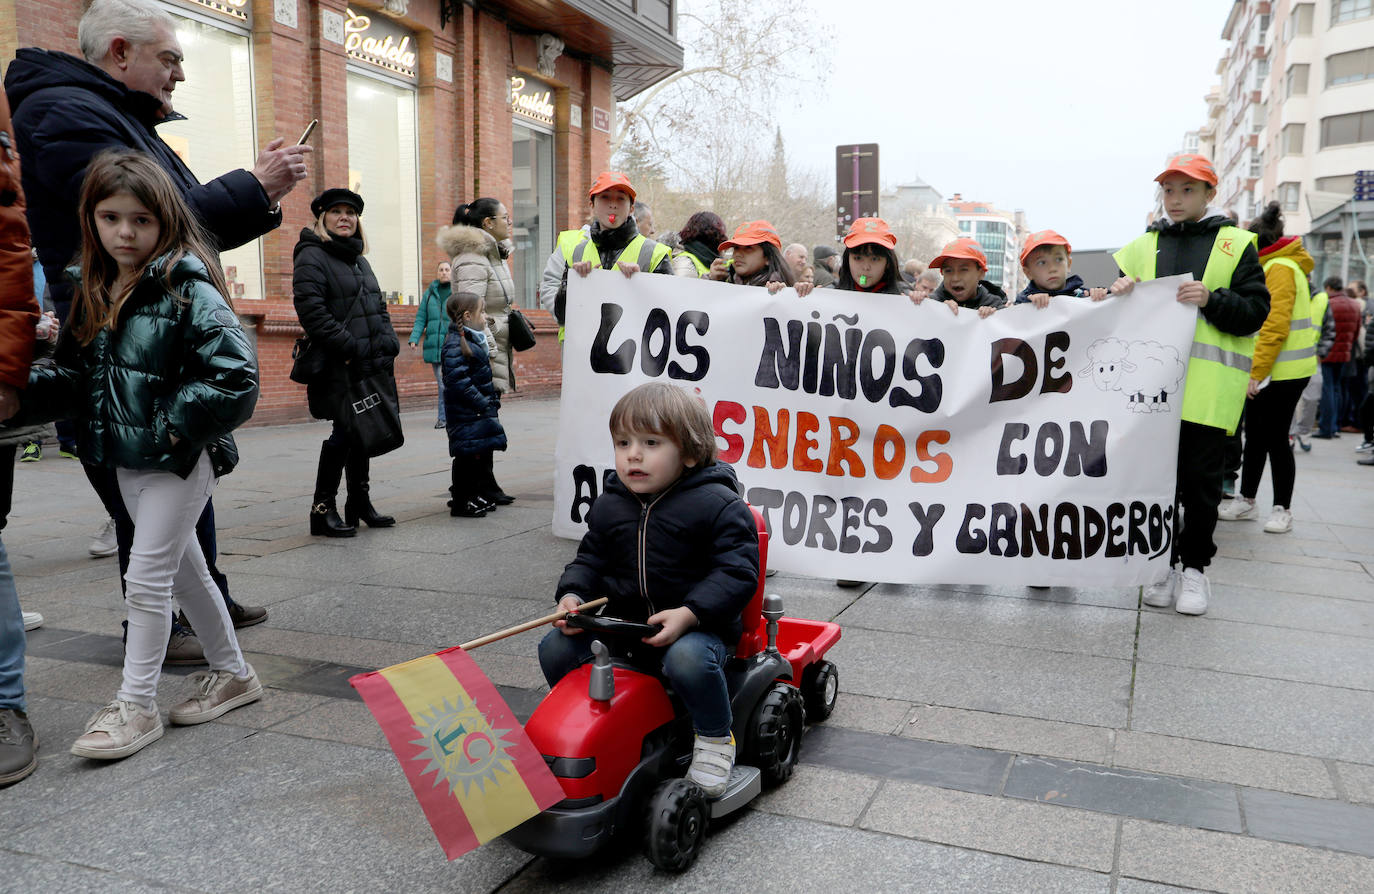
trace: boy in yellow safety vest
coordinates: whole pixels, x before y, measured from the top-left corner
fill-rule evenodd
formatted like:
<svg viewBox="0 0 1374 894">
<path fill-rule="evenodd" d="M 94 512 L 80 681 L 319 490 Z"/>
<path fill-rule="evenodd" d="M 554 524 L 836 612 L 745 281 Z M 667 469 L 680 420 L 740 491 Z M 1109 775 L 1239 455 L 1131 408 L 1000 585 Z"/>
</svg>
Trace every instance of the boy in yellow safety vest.
<svg viewBox="0 0 1374 894">
<path fill-rule="evenodd" d="M 1122 274 L 1109 290 L 1116 295 L 1128 295 L 1136 282 L 1177 274 L 1191 273 L 1193 280 L 1178 286 L 1176 300 L 1199 308 L 1183 398 L 1176 482 L 1175 530 L 1169 574 L 1145 589 L 1144 603 L 1162 608 L 1173 604 L 1180 614 L 1199 615 L 1205 613 L 1211 591 L 1204 571 L 1217 550 L 1213 538 L 1222 491 L 1227 436 L 1237 429 L 1246 398 L 1255 334 L 1269 312 L 1269 295 L 1255 245 L 1256 235 L 1235 227 L 1232 220 L 1209 205 L 1216 194 L 1217 175 L 1210 161 L 1198 154 L 1177 155 L 1156 179 L 1161 186 L 1166 216 L 1114 255 Z"/>
<path fill-rule="evenodd" d="M 633 212 L 636 193 L 628 178 L 622 173 L 609 171 L 598 174 L 589 191 L 593 219 L 588 227 L 562 232 L 541 276 L 540 297 L 542 306 L 554 314 L 560 326 L 559 341 L 563 341 L 568 271 L 573 270 L 585 277 L 592 268 L 619 269 L 627 278 L 642 270 L 671 275 L 671 249 L 640 233 Z"/>
</svg>

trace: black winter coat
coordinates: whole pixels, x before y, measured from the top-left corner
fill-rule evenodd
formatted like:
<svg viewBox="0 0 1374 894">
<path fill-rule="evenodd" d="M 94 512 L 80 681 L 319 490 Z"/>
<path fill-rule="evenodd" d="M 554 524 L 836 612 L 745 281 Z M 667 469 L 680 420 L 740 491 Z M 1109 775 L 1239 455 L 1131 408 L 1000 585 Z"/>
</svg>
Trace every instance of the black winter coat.
<svg viewBox="0 0 1374 894">
<path fill-rule="evenodd" d="M 5 73 L 5 89 L 12 109 L 15 134 L 23 161 L 22 182 L 28 201 L 28 219 L 55 305 L 64 319 L 73 291 L 63 272 L 81 246 L 77 211 L 80 189 L 87 167 L 97 153 L 112 148 L 131 148 L 147 153 L 164 169 L 221 251 L 255 240 L 280 225 L 281 211 L 272 209 L 263 188 L 251 172 L 239 168 L 202 185 L 172 149 L 157 134 L 154 127 L 163 121 L 184 119 L 176 113 L 159 120 L 160 100 L 149 94 L 129 89 L 95 66 L 68 54 L 32 48 L 20 49 Z"/>
<path fill-rule="evenodd" d="M 326 242 L 309 229 L 304 229 L 294 250 L 293 300 L 300 323 L 316 348 L 323 349 L 329 361 L 324 374 L 306 387 L 309 407 L 313 417 L 334 420 L 350 380 L 356 381 L 378 373 L 393 375 L 394 358 L 399 352 L 400 343 L 374 274 L 361 253 L 361 239 L 336 237 Z"/>
<path fill-rule="evenodd" d="M 51 360 L 35 364 L 22 397 L 25 420 L 48 421 L 71 416 L 77 420 L 79 452 L 84 463 L 112 468 L 171 471 L 185 478 L 195 466 L 203 449 L 211 449 L 218 473 L 224 473 L 224 456 L 238 457 L 229 433 L 251 417 L 259 394 L 255 353 L 237 318 L 221 294 L 210 284 L 204 264 L 194 256 L 183 256 L 169 271 L 170 291 L 164 283 L 165 258 L 151 262 L 121 310 L 116 330 L 101 330 L 90 344 L 81 347 L 69 326 L 64 328 Z"/>
<path fill-rule="evenodd" d="M 740 615 L 757 588 L 759 566 L 758 533 L 754 517 L 739 493 L 734 470 L 726 464 L 715 463 L 698 469 L 690 469 L 663 493 L 645 497 L 629 491 L 612 470 L 606 473 L 604 490 L 588 511 L 588 529 L 581 542 L 575 559 L 566 567 L 558 583 L 556 599 L 570 593 L 587 600 L 607 596 L 610 600 L 602 611 L 609 616 L 640 621 L 661 610 L 687 605 L 699 619 L 699 630 L 715 634 L 732 647 L 743 632 Z"/>
<path fill-rule="evenodd" d="M 472 356 L 464 355 L 458 326 L 450 326 L 441 354 L 446 427 L 450 456 L 469 455 L 507 448 L 507 438 L 498 417 L 500 400 L 494 386 L 489 353 L 483 332 L 464 327 Z"/>
</svg>

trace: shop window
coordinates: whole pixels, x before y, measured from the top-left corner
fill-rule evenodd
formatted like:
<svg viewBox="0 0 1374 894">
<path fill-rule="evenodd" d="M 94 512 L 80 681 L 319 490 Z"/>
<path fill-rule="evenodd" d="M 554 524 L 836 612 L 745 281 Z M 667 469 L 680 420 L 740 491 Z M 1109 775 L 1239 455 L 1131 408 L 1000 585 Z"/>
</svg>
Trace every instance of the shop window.
<svg viewBox="0 0 1374 894">
<path fill-rule="evenodd" d="M 1287 155 L 1301 155 L 1303 151 L 1303 146 L 1305 134 L 1305 123 L 1293 123 L 1285 126 L 1282 130 L 1282 154 Z"/>
<path fill-rule="evenodd" d="M 1374 77 L 1374 48 L 1366 48 L 1333 55 L 1326 58 L 1326 86 L 1329 87 L 1366 80 Z"/>
<path fill-rule="evenodd" d="M 1320 148 L 1374 141 L 1374 110 L 1324 117 L 1321 122 L 1321 143 Z"/>
<path fill-rule="evenodd" d="M 1289 67 L 1286 73 L 1285 98 L 1293 96 L 1306 95 L 1307 91 L 1308 79 L 1310 66 L 1306 64 L 1296 64 Z"/>
<path fill-rule="evenodd" d="M 521 306 L 534 307 L 538 305 L 536 298 L 542 271 L 547 259 L 554 249 L 558 233 L 554 210 L 554 135 L 516 121 L 513 126 L 512 180 L 513 205 L 510 210 L 513 218 L 512 233 L 515 249 L 512 259 L 516 294 L 511 299 Z"/>
<path fill-rule="evenodd" d="M 1374 4 L 1369 0 L 1332 0 L 1331 13 L 1331 21 L 1333 25 L 1368 17 L 1374 14 Z"/>
<path fill-rule="evenodd" d="M 172 147 L 202 183 L 236 169 L 252 169 L 256 159 L 250 41 L 248 35 L 175 16 L 177 37 L 185 55 L 183 66 L 187 80 L 177 85 L 173 95 L 174 109 L 188 119 L 168 122 L 158 128 L 158 134 Z M 220 254 L 233 299 L 263 299 L 261 240 L 254 240 L 240 247 Z"/>
<path fill-rule="evenodd" d="M 350 71 L 347 76 L 349 167 L 348 186 L 364 198 L 363 230 L 369 245 L 368 261 L 386 298 L 395 303 L 415 303 L 423 285 L 419 259 L 420 210 L 418 193 L 416 100 L 415 90 Z"/>
</svg>

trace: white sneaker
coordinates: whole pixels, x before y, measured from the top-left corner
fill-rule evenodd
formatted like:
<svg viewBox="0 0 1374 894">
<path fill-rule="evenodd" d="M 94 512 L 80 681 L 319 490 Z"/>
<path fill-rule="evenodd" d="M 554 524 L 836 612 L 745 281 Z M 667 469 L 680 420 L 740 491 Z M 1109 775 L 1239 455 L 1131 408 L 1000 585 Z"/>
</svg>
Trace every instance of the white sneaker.
<svg viewBox="0 0 1374 894">
<path fill-rule="evenodd" d="M 1374 442 L 1369 441 L 1365 441 L 1354 449 L 1355 451 L 1361 453 L 1369 452 L 1374 449 Z"/>
<path fill-rule="evenodd" d="M 95 557 L 108 557 L 117 554 L 118 548 L 116 533 L 116 524 L 114 518 L 109 518 L 97 532 L 88 549 L 91 555 Z"/>
<path fill-rule="evenodd" d="M 1203 572 L 1197 569 L 1186 568 L 1181 575 L 1182 582 L 1175 609 L 1179 613 L 1189 615 L 1201 615 L 1206 612 L 1210 595 L 1210 585 Z"/>
<path fill-rule="evenodd" d="M 1238 494 L 1236 496 L 1222 503 L 1219 507 L 1217 513 L 1219 520 L 1232 521 L 1254 518 L 1256 509 L 1254 500 Z"/>
<path fill-rule="evenodd" d="M 1143 597 L 1144 604 L 1148 606 L 1166 608 L 1172 605 L 1176 596 L 1180 580 L 1180 575 L 1176 569 L 1170 568 L 1167 576 L 1162 580 L 1149 585 L 1145 589 Z"/>
<path fill-rule="evenodd" d="M 711 737 L 695 736 L 692 762 L 686 775 L 687 779 L 700 787 L 709 799 L 721 796 L 727 788 L 734 762 L 736 750 L 733 734 L 727 737 Z"/>
<path fill-rule="evenodd" d="M 36 629 L 42 626 L 44 622 L 44 616 L 38 612 L 22 611 L 24 630 L 29 631 Z"/>
<path fill-rule="evenodd" d="M 1286 533 L 1292 530 L 1292 515 L 1290 510 L 1282 506 L 1275 505 L 1272 509 L 1270 517 L 1263 527 L 1264 531 L 1270 533 Z"/>
<path fill-rule="evenodd" d="M 85 733 L 75 741 L 70 750 L 73 755 L 99 760 L 125 759 L 163 736 L 163 726 L 157 709 L 146 708 L 131 702 L 116 700 L 97 711 L 88 723 Z"/>
</svg>

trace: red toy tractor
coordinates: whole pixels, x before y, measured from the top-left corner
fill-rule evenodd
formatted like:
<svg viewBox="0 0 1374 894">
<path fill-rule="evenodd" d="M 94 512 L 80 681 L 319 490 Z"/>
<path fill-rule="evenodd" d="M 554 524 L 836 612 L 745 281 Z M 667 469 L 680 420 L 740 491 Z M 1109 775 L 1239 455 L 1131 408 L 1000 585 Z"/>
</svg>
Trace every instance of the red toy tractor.
<svg viewBox="0 0 1374 894">
<path fill-rule="evenodd" d="M 829 717 L 838 696 L 838 670 L 822 656 L 841 637 L 838 624 L 783 617 L 781 597 L 763 595 L 768 537 L 760 513 L 754 512 L 760 540 L 760 570 L 757 591 L 742 615 L 745 630 L 726 670 L 737 750 L 736 765 L 725 793 L 712 800 L 684 777 L 691 760 L 693 733 L 689 717 L 660 677 L 612 657 L 603 643 L 593 642 L 594 663 L 580 667 L 560 680 L 537 708 L 524 728 L 564 788 L 566 799 L 507 833 L 507 840 L 529 853 L 554 858 L 585 858 L 611 843 L 640 833 L 646 855 L 656 866 L 669 871 L 685 871 L 698 855 L 709 821 L 736 811 L 768 787 L 786 782 L 797 763 L 805 721 L 816 722 Z M 568 623 L 598 635 L 648 637 L 657 627 L 590 615 L 569 615 Z"/>
</svg>

